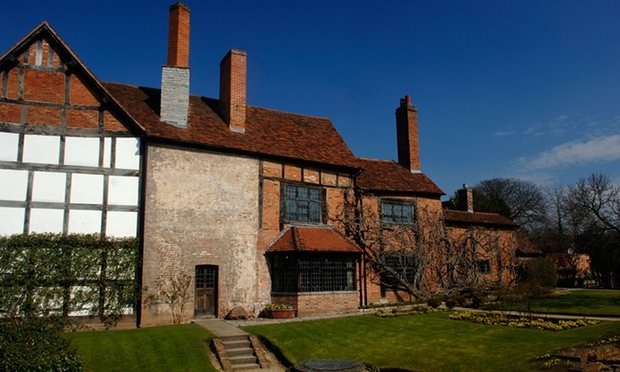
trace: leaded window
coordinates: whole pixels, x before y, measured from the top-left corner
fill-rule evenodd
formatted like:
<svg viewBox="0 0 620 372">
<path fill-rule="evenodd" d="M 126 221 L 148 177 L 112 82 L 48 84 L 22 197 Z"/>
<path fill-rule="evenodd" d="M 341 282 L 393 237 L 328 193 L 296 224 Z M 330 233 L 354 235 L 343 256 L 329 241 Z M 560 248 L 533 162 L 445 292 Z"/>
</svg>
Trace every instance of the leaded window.
<svg viewBox="0 0 620 372">
<path fill-rule="evenodd" d="M 381 218 L 382 222 L 387 223 L 394 223 L 407 224 L 413 222 L 413 205 L 405 203 L 396 201 L 382 201 L 381 206 Z"/>
<path fill-rule="evenodd" d="M 414 283 L 416 270 L 413 258 L 409 256 L 396 254 L 392 254 L 388 255 L 385 255 L 380 261 L 382 265 L 381 274 L 381 284 L 388 287 L 403 287 L 403 281 L 410 285 Z"/>
<path fill-rule="evenodd" d="M 352 291 L 356 290 L 355 257 L 347 255 L 319 254 L 297 256 L 286 254 L 277 254 L 273 256 L 272 289 L 273 292 L 314 292 L 337 291 Z"/>
<path fill-rule="evenodd" d="M 288 184 L 284 186 L 284 217 L 285 221 L 290 222 L 321 223 L 322 209 L 322 193 L 320 188 Z"/>
</svg>

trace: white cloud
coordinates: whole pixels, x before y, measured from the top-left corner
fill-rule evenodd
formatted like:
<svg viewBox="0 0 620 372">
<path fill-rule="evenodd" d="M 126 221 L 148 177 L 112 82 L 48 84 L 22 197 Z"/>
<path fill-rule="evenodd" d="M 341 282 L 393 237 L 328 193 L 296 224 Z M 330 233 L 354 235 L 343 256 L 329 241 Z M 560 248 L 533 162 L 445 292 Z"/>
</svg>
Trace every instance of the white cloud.
<svg viewBox="0 0 620 372">
<path fill-rule="evenodd" d="M 579 164 L 603 161 L 612 161 L 620 159 L 620 134 L 597 137 L 584 141 L 577 141 L 565 143 L 557 146 L 548 151 L 543 152 L 533 157 L 523 157 L 518 160 L 518 164 L 525 169 L 544 169 L 573 164 Z"/>
<path fill-rule="evenodd" d="M 493 133 L 493 136 L 497 137 L 501 137 L 510 136 L 516 134 L 514 133 L 516 132 L 507 130 L 505 131 L 498 131 Z"/>
</svg>

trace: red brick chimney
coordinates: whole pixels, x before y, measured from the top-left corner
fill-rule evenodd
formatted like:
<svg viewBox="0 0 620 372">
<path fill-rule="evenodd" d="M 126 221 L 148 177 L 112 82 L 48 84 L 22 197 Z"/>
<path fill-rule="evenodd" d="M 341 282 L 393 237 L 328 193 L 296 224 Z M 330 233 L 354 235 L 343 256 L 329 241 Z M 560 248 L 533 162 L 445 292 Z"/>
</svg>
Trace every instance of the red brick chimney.
<svg viewBox="0 0 620 372">
<path fill-rule="evenodd" d="M 245 51 L 231 49 L 221 61 L 220 66 L 220 100 L 219 105 L 224 119 L 229 126 L 230 130 L 235 132 L 244 133 L 245 131 L 247 96 L 247 55 Z"/>
<path fill-rule="evenodd" d="M 456 206 L 460 210 L 466 211 L 470 213 L 474 213 L 474 202 L 473 189 L 469 187 L 464 183 L 462 189 L 458 190 L 459 195 L 459 205 Z"/>
<path fill-rule="evenodd" d="M 162 77 L 160 111 L 160 120 L 174 126 L 183 128 L 187 127 L 189 111 L 189 83 L 190 79 L 189 60 L 189 49 L 190 15 L 189 8 L 184 4 L 179 2 L 169 7 L 169 24 L 167 64 L 162 67 Z"/>
<path fill-rule="evenodd" d="M 410 96 L 406 96 L 400 100 L 400 105 L 396 110 L 396 119 L 398 160 L 399 164 L 408 169 L 413 173 L 421 172 L 420 162 L 417 113 L 416 107 L 411 102 Z"/>
<path fill-rule="evenodd" d="M 190 12 L 188 6 L 179 2 L 169 7 L 169 22 L 168 45 L 167 66 L 184 67 L 189 67 L 189 47 L 190 25 Z"/>
</svg>

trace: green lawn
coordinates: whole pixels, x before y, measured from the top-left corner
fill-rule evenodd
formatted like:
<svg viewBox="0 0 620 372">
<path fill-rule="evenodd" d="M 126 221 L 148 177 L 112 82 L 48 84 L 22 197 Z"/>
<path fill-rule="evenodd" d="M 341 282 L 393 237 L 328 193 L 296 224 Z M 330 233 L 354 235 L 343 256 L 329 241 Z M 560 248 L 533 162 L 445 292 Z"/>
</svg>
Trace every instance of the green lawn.
<svg viewBox="0 0 620 372">
<path fill-rule="evenodd" d="M 464 321 L 450 320 L 447 313 L 433 313 L 389 318 L 381 318 L 373 316 L 359 316 L 343 318 L 248 327 L 246 331 L 264 336 L 277 346 L 286 358 L 293 363 L 309 359 L 333 358 L 353 360 L 374 365 L 380 368 L 401 368 L 413 370 L 439 371 L 526 371 L 532 368 L 531 359 L 539 355 L 582 344 L 604 337 L 620 333 L 620 322 L 608 322 L 592 326 L 557 332 L 480 325 Z"/>
<path fill-rule="evenodd" d="M 556 292 L 554 295 L 544 298 L 535 300 L 531 303 L 531 311 L 535 312 L 539 312 L 582 315 L 620 316 L 620 290 L 568 290 Z M 527 311 L 527 304 L 523 302 L 518 303 L 502 303 L 484 307 L 484 308 L 495 309 L 523 311 Z"/>
<path fill-rule="evenodd" d="M 387 318 L 359 316 L 300 322 L 246 327 L 247 331 L 264 336 L 293 364 L 308 359 L 333 358 L 354 360 L 384 368 L 398 368 L 431 371 L 526 371 L 532 369 L 531 358 L 573 346 L 582 345 L 600 338 L 620 334 L 620 322 L 611 322 L 558 332 L 480 325 L 465 321 L 449 320 L 447 312 Z M 166 326 L 129 330 L 68 333 L 87 371 L 215 371 L 206 354 L 204 341 L 214 336 L 196 324 L 176 326 Z M 536 302 L 533 309 L 538 311 L 598 315 L 620 315 L 620 291 L 594 290 L 573 291 Z"/>
<path fill-rule="evenodd" d="M 77 349 L 86 371 L 215 371 L 205 351 L 205 340 L 213 337 L 210 333 L 200 326 L 193 324 L 176 326 L 165 326 L 136 329 L 69 333 L 65 334 Z"/>
</svg>

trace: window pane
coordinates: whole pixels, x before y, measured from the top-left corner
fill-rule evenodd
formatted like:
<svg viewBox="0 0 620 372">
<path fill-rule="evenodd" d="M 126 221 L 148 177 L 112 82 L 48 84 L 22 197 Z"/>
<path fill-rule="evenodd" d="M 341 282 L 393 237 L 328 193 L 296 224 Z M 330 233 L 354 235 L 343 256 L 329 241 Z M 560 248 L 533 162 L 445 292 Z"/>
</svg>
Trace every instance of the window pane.
<svg viewBox="0 0 620 372">
<path fill-rule="evenodd" d="M 288 220 L 293 220 L 293 221 L 297 220 L 297 204 L 295 200 L 286 200 L 285 203 L 285 219 Z"/>
<path fill-rule="evenodd" d="M 312 187 L 307 187 L 295 185 L 285 185 L 284 190 L 284 217 L 286 221 L 294 221 L 303 222 L 320 223 L 322 214 L 322 193 L 320 188 Z"/>
<path fill-rule="evenodd" d="M 294 186 L 290 185 L 286 185 L 285 188 L 285 198 L 288 199 L 296 199 L 296 190 Z"/>
<path fill-rule="evenodd" d="M 310 222 L 319 223 L 321 220 L 321 207 L 320 203 L 318 203 L 314 202 L 309 205 L 310 208 L 309 213 L 310 211 L 309 220 Z"/>
<path fill-rule="evenodd" d="M 309 189 L 309 198 L 310 200 L 319 201 L 321 200 L 321 193 L 319 189 L 318 189 L 313 188 Z"/>
<path fill-rule="evenodd" d="M 309 209 L 308 202 L 304 200 L 301 200 L 297 201 L 297 216 L 296 220 L 298 221 L 307 222 L 309 219 Z"/>
<path fill-rule="evenodd" d="M 383 201 L 381 205 L 382 216 L 381 217 L 383 222 L 390 223 L 411 223 L 413 220 L 413 209 L 412 205 L 400 202 Z"/>
<path fill-rule="evenodd" d="M 308 189 L 304 187 L 297 187 L 297 198 L 301 200 L 308 200 L 309 198 L 309 196 Z"/>
</svg>

